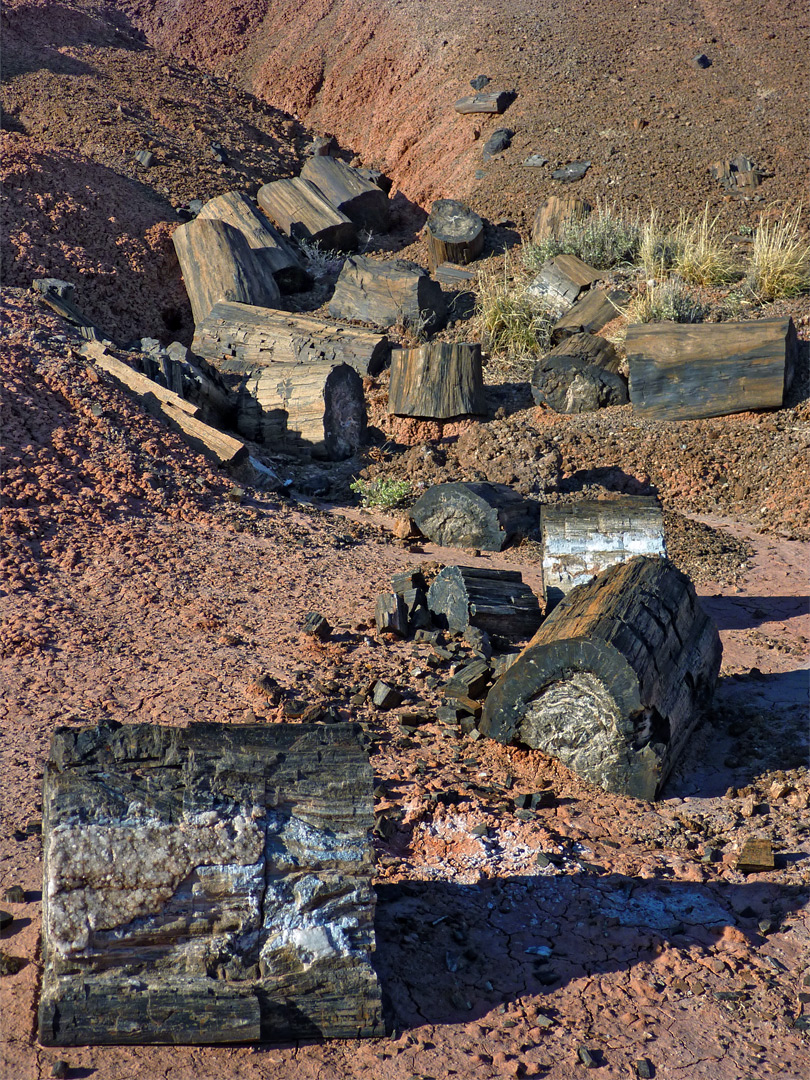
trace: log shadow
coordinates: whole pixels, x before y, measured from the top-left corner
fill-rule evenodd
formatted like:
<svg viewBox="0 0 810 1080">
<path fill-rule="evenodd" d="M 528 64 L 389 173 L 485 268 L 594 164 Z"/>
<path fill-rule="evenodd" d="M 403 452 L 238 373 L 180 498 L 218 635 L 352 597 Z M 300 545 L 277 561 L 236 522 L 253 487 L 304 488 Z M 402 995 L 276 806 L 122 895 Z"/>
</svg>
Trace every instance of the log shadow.
<svg viewBox="0 0 810 1080">
<path fill-rule="evenodd" d="M 521 234 L 513 227 L 511 222 L 503 225 L 497 225 L 486 221 L 484 239 L 484 256 L 504 254 L 508 251 L 520 246 L 522 242 Z"/>
<path fill-rule="evenodd" d="M 801 616 L 807 613 L 810 606 L 810 596 L 765 596 L 701 597 L 701 605 L 712 618 L 720 630 L 737 630 L 752 629 L 771 622 L 780 622 Z"/>
<path fill-rule="evenodd" d="M 563 479 L 558 490 L 568 493 L 584 491 L 587 487 L 598 486 L 610 491 L 634 495 L 659 495 L 659 489 L 654 483 L 642 481 L 618 467 L 601 467 L 587 470 L 579 470 L 570 477 Z"/>
<path fill-rule="evenodd" d="M 786 388 L 784 398 L 784 407 L 793 407 L 806 400 L 810 399 L 810 341 L 799 340 L 797 344 L 797 352 L 794 370 L 790 385 Z"/>
<path fill-rule="evenodd" d="M 397 190 L 389 200 L 389 208 L 391 221 L 388 233 L 383 237 L 379 248 L 395 252 L 410 246 L 416 242 L 428 218 L 428 214 L 422 207 L 408 199 L 402 191 Z"/>
<path fill-rule="evenodd" d="M 493 417 L 498 410 L 502 410 L 501 415 L 507 417 L 533 408 L 535 404 L 529 382 L 505 382 L 494 384 L 486 384 L 485 389 L 489 417 Z"/>
<path fill-rule="evenodd" d="M 763 942 L 756 925 L 761 918 L 781 918 L 804 905 L 810 889 L 769 882 L 695 884 L 661 879 L 642 880 L 618 874 L 560 874 L 493 879 L 474 886 L 443 881 L 412 881 L 378 885 L 376 966 L 381 982 L 389 1024 L 401 1030 L 420 1025 L 478 1020 L 498 1006 L 526 995 L 541 996 L 578 978 L 631 970 L 637 964 L 654 960 L 662 944 L 708 953 L 728 927 L 738 927 L 753 947 Z"/>
</svg>

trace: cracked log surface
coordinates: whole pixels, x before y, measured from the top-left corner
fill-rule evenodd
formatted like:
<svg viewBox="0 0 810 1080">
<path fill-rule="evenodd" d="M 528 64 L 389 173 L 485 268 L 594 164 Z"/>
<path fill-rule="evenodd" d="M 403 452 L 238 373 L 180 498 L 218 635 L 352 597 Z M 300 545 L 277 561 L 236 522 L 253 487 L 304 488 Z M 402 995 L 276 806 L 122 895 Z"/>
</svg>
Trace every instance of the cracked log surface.
<svg viewBox="0 0 810 1080">
<path fill-rule="evenodd" d="M 380 991 L 370 960 L 374 945 L 373 853 L 369 837 L 373 822 L 372 773 L 357 724 L 232 726 L 196 723 L 184 729 L 142 725 L 56 730 L 43 791 L 44 880 L 43 921 L 44 976 L 39 1011 L 39 1039 L 45 1046 L 108 1043 L 223 1043 L 329 1037 L 351 1038 L 382 1035 Z"/>
<path fill-rule="evenodd" d="M 640 556 L 612 567 L 591 581 L 572 590 L 542 625 L 520 657 L 497 682 L 487 698 L 480 725 L 482 733 L 505 743 L 517 741 L 555 757 L 577 774 L 609 791 L 654 800 L 712 696 L 723 652 L 716 626 L 700 607 L 690 580 L 665 559 Z"/>
</svg>

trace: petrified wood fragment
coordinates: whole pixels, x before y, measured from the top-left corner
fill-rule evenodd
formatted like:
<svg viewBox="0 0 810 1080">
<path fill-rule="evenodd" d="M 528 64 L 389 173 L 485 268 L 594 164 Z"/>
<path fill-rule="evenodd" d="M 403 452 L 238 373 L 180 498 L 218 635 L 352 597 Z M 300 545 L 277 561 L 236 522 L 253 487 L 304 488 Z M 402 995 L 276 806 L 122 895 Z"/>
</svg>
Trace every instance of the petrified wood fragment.
<svg viewBox="0 0 810 1080">
<path fill-rule="evenodd" d="M 507 485 L 478 482 L 455 482 L 432 486 L 411 507 L 410 516 L 423 535 L 444 546 L 472 547 L 490 551 L 501 551 L 514 536 L 525 536 L 537 526 L 539 515 L 538 505 L 527 500 Z"/>
<path fill-rule="evenodd" d="M 387 194 L 380 185 L 339 159 L 329 156 L 313 156 L 306 161 L 301 172 L 301 177 L 315 185 L 336 210 L 347 217 L 358 227 L 374 232 L 387 232 L 389 227 L 389 202 Z"/>
<path fill-rule="evenodd" d="M 442 419 L 484 413 L 486 406 L 480 345 L 476 343 L 455 343 L 435 341 L 416 348 L 392 350 L 388 411 L 394 415 Z"/>
<path fill-rule="evenodd" d="M 549 238 L 558 236 L 562 228 L 566 223 L 582 219 L 591 212 L 591 206 L 585 201 L 573 195 L 564 195 L 560 196 L 551 196 L 542 203 L 538 209 L 533 220 L 531 240 L 536 245 Z"/>
<path fill-rule="evenodd" d="M 444 567 L 433 581 L 428 592 L 428 607 L 437 625 L 450 631 L 464 633 L 470 625 L 503 638 L 524 638 L 535 632 L 541 621 L 539 600 L 523 582 L 520 572 L 457 566 Z"/>
<path fill-rule="evenodd" d="M 337 210 L 316 185 L 300 176 L 273 181 L 261 187 L 257 195 L 258 204 L 271 220 L 285 233 L 294 239 L 320 244 L 324 250 L 335 249 L 343 251 L 355 250 L 357 243 L 357 228 L 347 215 Z"/>
<path fill-rule="evenodd" d="M 441 287 L 423 268 L 414 263 L 398 259 L 386 260 L 360 256 L 346 258 L 327 310 L 333 318 L 359 321 L 383 328 L 400 325 L 418 332 L 432 332 L 442 327 L 447 315 L 446 303 Z"/>
<path fill-rule="evenodd" d="M 44 975 L 39 1010 L 39 1040 L 46 1045 L 113 1043 L 211 1043 L 382 1035 L 380 993 L 370 958 L 374 943 L 373 853 L 368 833 L 373 823 L 372 774 L 358 726 L 352 724 L 247 726 L 195 724 L 183 729 L 141 725 L 56 730 L 46 771 L 43 796 L 44 877 L 43 900 Z"/>
<path fill-rule="evenodd" d="M 580 332 L 565 339 L 535 365 L 531 378 L 531 389 L 535 403 L 547 405 L 556 412 L 570 414 L 595 411 L 604 407 L 627 404 L 628 398 L 627 381 L 619 371 L 619 358 L 612 344 L 598 335 Z"/>
<path fill-rule="evenodd" d="M 619 315 L 623 306 L 627 305 L 630 299 L 630 293 L 620 289 L 605 290 L 600 288 L 593 288 L 580 297 L 566 313 L 556 321 L 552 330 L 552 342 L 558 343 L 570 336 L 581 333 L 599 333 L 605 325 Z"/>
<path fill-rule="evenodd" d="M 482 253 L 484 242 L 484 222 L 478 215 L 462 202 L 451 199 L 440 199 L 433 202 L 430 214 L 425 226 L 425 235 L 428 248 L 429 264 L 432 271 L 445 262 L 460 264 L 469 264 Z"/>
<path fill-rule="evenodd" d="M 526 290 L 527 295 L 567 310 L 577 299 L 582 291 L 604 276 L 604 272 L 591 267 L 575 255 L 561 254 L 547 261 Z"/>
<path fill-rule="evenodd" d="M 641 557 L 614 566 L 590 582 L 572 590 L 547 619 L 515 663 L 500 677 L 487 698 L 480 725 L 481 732 L 504 743 L 517 741 L 556 757 L 574 772 L 609 791 L 654 800 L 712 696 L 723 652 L 716 627 L 701 608 L 690 580 L 665 559 Z"/>
</svg>

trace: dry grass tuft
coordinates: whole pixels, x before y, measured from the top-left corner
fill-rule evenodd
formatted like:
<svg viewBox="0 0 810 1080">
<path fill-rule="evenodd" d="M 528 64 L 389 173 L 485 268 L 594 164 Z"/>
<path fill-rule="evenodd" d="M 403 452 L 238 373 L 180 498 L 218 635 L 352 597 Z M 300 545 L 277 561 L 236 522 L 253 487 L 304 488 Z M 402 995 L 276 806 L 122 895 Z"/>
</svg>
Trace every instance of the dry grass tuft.
<svg viewBox="0 0 810 1080">
<path fill-rule="evenodd" d="M 682 212 L 678 224 L 672 233 L 671 246 L 673 253 L 672 269 L 686 282 L 699 285 L 719 285 L 739 278 L 743 275 L 730 249 L 727 234 L 720 234 L 718 227 L 718 216 L 710 220 L 708 203 L 702 213 L 694 219 Z"/>
<path fill-rule="evenodd" d="M 799 225 L 801 210 L 800 206 L 792 213 L 785 211 L 779 221 L 767 222 L 761 218 L 754 235 L 746 284 L 754 296 L 761 302 L 792 298 L 810 289 L 810 242 L 800 236 Z"/>
<path fill-rule="evenodd" d="M 527 291 L 532 280 L 524 275 L 511 275 L 506 264 L 502 274 L 484 271 L 480 272 L 475 317 L 476 328 L 484 347 L 496 356 L 536 356 L 549 348 L 551 329 L 559 314 L 544 305 Z"/>
</svg>

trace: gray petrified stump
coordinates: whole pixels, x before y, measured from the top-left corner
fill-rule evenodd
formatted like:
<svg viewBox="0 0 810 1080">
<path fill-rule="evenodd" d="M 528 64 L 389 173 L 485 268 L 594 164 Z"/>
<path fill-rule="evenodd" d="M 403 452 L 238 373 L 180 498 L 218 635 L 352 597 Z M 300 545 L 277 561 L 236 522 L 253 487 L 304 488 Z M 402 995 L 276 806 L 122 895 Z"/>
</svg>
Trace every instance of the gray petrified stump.
<svg viewBox="0 0 810 1080">
<path fill-rule="evenodd" d="M 43 796 L 44 877 L 43 924 L 44 971 L 39 1010 L 39 1039 L 45 1045 L 116 1043 L 221 1043 L 382 1035 L 380 991 L 370 960 L 374 945 L 372 772 L 356 724 L 232 726 L 195 724 L 183 729 L 140 725 L 56 730 L 46 771 Z"/>
<path fill-rule="evenodd" d="M 487 698 L 480 725 L 481 732 L 504 743 L 519 742 L 552 755 L 577 774 L 609 791 L 654 800 L 712 697 L 723 652 L 716 626 L 701 608 L 690 580 L 665 559 L 640 556 L 612 567 L 587 584 L 574 588 L 548 617 L 514 664 L 500 677 Z"/>
</svg>

